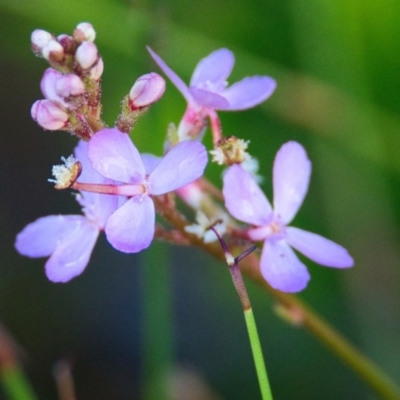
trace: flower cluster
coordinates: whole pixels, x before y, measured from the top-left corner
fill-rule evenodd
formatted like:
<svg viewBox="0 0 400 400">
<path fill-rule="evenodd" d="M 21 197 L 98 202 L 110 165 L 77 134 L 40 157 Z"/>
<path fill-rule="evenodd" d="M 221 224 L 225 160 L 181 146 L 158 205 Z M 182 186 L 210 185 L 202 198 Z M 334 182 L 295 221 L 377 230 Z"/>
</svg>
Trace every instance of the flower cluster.
<svg viewBox="0 0 400 400">
<path fill-rule="evenodd" d="M 236 111 L 254 107 L 270 97 L 276 86 L 275 80 L 266 76 L 247 77 L 229 87 L 226 81 L 234 65 L 233 53 L 225 48 L 217 50 L 201 60 L 194 71 L 188 87 L 152 49 L 147 49 L 155 61 L 183 95 L 188 104 L 178 128 L 169 128 L 163 157 L 140 153 L 128 136 L 137 121 L 165 92 L 164 78 L 153 72 L 139 77 L 121 103 L 121 112 L 111 129 L 101 119 L 101 76 L 104 64 L 95 44 L 95 31 L 89 23 L 80 23 L 71 35 L 63 34 L 57 37 L 43 30 L 34 31 L 31 38 L 33 53 L 48 60 L 50 67 L 44 73 L 40 86 L 45 99 L 36 101 L 31 110 L 32 118 L 46 130 L 66 130 L 80 139 L 73 156 L 62 158 L 64 165 L 53 166 L 55 188 L 77 190 L 76 199 L 82 207 L 83 215 L 53 216 L 42 217 L 27 226 L 17 235 L 15 247 L 21 254 L 31 257 L 49 257 L 45 268 L 48 278 L 55 282 L 67 282 L 85 270 L 99 233 L 104 231 L 108 241 L 115 249 L 128 253 L 135 253 L 147 248 L 155 236 L 177 243 L 186 243 L 196 236 L 206 243 L 216 239 L 209 229 L 210 225 L 233 241 L 263 242 L 260 264 L 261 273 L 272 287 L 287 292 L 303 290 L 309 279 L 307 268 L 296 256 L 292 247 L 321 265 L 340 268 L 352 267 L 353 261 L 344 248 L 318 235 L 289 226 L 304 199 L 309 184 L 311 164 L 303 147 L 295 142 L 285 143 L 278 152 L 274 166 L 274 208 L 270 204 L 258 185 L 254 172 L 248 168 L 256 163 L 247 152 L 249 141 L 233 136 L 222 137 L 217 111 Z M 156 222 L 155 197 L 162 199 L 163 206 L 176 210 L 175 195 L 195 211 L 195 223 L 184 226 L 163 226 Z M 202 177 L 208 161 L 207 152 L 201 141 L 209 118 L 215 148 L 210 151 L 215 163 L 229 167 L 224 171 L 222 192 Z M 240 229 L 232 217 L 247 224 Z"/>
</svg>

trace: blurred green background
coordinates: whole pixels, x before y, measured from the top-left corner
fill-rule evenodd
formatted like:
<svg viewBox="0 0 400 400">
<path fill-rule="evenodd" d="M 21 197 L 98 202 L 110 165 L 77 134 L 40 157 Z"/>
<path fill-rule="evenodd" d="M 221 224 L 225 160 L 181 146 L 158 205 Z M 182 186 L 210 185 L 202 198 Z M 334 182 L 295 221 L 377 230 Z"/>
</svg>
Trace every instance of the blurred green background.
<svg viewBox="0 0 400 400">
<path fill-rule="evenodd" d="M 305 146 L 314 165 L 310 191 L 293 225 L 319 233 L 345 246 L 357 261 L 354 269 L 346 271 L 322 268 L 307 261 L 313 279 L 301 296 L 395 379 L 400 382 L 400 231 L 400 3 L 393 0 L 248 0 L 244 1 L 80 0 L 60 1 L 38 0 L 0 0 L 0 93 L 1 99 L 0 180 L 0 320 L 23 349 L 23 362 L 39 399 L 57 399 L 52 367 L 57 360 L 65 359 L 71 362 L 78 400 L 163 398 L 156 394 L 159 376 L 168 371 L 176 399 L 257 399 L 259 391 L 240 305 L 225 267 L 196 250 L 160 245 L 135 256 L 118 253 L 101 237 L 86 272 L 65 286 L 48 283 L 43 270 L 44 260 L 32 260 L 18 256 L 13 247 L 15 235 L 28 223 L 44 215 L 79 213 L 79 209 L 68 192 L 56 192 L 48 182 L 52 165 L 71 153 L 77 140 L 62 132 L 43 132 L 30 118 L 30 105 L 42 96 L 38 85 L 47 63 L 34 57 L 30 50 L 30 33 L 38 27 L 57 34 L 70 33 L 80 21 L 91 21 L 97 32 L 96 42 L 104 59 L 103 92 L 104 118 L 111 126 L 119 113 L 119 103 L 139 75 L 152 71 L 160 72 L 144 48 L 150 44 L 187 83 L 197 61 L 219 47 L 227 47 L 235 52 L 236 64 L 230 82 L 255 74 L 271 75 L 279 84 L 274 96 L 263 105 L 245 112 L 220 114 L 225 134 L 232 134 L 251 140 L 249 151 L 259 158 L 266 194 L 271 195 L 271 169 L 275 153 L 286 140 L 297 140 Z M 287 325 L 273 313 L 274 300 L 251 282 L 248 283 L 275 399 L 376 399 L 361 381 L 307 332 Z M 140 150 L 160 153 L 168 122 L 179 123 L 186 102 L 168 81 L 166 95 L 139 121 L 132 136 Z M 220 170 L 209 166 L 207 176 L 220 185 Z"/>
</svg>

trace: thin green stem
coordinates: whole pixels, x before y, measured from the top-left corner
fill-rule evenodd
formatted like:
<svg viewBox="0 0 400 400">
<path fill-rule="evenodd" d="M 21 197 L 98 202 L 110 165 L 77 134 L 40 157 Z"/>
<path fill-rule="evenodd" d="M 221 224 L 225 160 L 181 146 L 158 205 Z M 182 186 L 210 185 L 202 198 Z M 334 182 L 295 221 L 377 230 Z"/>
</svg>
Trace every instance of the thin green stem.
<svg viewBox="0 0 400 400">
<path fill-rule="evenodd" d="M 268 379 L 268 377 L 262 352 L 257 329 L 252 309 L 244 310 L 244 314 L 247 328 L 256 369 L 261 392 L 263 400 L 272 400 L 272 395 Z"/>
<path fill-rule="evenodd" d="M 30 385 L 23 372 L 18 366 L 14 365 L 2 368 L 0 374 L 2 384 L 4 389 L 7 394 L 7 398 L 11 400 L 36 400 L 37 398 L 32 390 Z"/>
</svg>

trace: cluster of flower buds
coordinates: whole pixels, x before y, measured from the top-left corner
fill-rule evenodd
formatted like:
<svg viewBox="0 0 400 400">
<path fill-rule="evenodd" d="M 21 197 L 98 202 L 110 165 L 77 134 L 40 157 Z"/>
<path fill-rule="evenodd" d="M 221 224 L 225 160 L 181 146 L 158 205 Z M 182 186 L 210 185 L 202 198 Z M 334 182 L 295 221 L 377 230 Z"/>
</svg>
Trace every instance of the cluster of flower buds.
<svg viewBox="0 0 400 400">
<path fill-rule="evenodd" d="M 32 257 L 50 257 L 46 264 L 46 275 L 54 282 L 65 282 L 80 274 L 86 266 L 99 233 L 104 230 L 108 241 L 114 248 L 122 252 L 135 253 L 148 247 L 157 233 L 163 238 L 171 237 L 178 242 L 179 234 L 196 236 L 207 242 L 218 239 L 209 229 L 210 225 L 233 241 L 263 242 L 260 264 L 261 273 L 273 288 L 289 292 L 303 290 L 309 279 L 307 268 L 294 253 L 293 248 L 321 265 L 345 269 L 353 265 L 353 260 L 343 247 L 316 234 L 288 226 L 301 206 L 307 192 L 311 173 L 311 164 L 303 147 L 295 142 L 285 143 L 277 153 L 273 169 L 274 208 L 260 189 L 254 169 L 255 162 L 247 152 L 248 141 L 232 136 L 223 137 L 217 111 L 237 111 L 254 107 L 268 98 L 276 87 L 275 81 L 267 76 L 247 77 L 229 87 L 226 81 L 234 65 L 234 54 L 226 48 L 218 50 L 201 60 L 195 69 L 188 87 L 153 50 L 147 48 L 155 61 L 187 100 L 187 108 L 177 128 L 171 124 L 168 129 L 163 158 L 140 153 L 127 135 L 133 128 L 138 118 L 146 112 L 151 104 L 159 100 L 165 91 L 165 80 L 155 73 L 149 73 L 137 79 L 130 91 L 122 100 L 122 109 L 114 128 L 108 128 L 101 119 L 100 84 L 103 62 L 94 43 L 95 33 L 91 24 L 81 22 L 70 36 L 64 34 L 57 37 L 38 29 L 32 35 L 32 48 L 35 53 L 49 61 L 51 67 L 45 71 L 40 86 L 46 99 L 35 102 L 32 108 L 32 116 L 44 129 L 69 131 L 82 139 L 76 147 L 74 156 L 63 158 L 64 164 L 52 168 L 56 190 L 70 188 L 79 192 L 77 199 L 82 206 L 84 215 L 43 217 L 30 224 L 17 236 L 16 247 L 20 253 Z M 194 209 L 196 222 L 179 228 L 175 236 L 165 226 L 156 226 L 154 197 L 162 195 L 168 201 L 172 192 Z M 223 176 L 222 192 L 202 177 L 207 161 L 207 152 L 201 141 L 206 128 L 209 119 L 214 146 L 210 153 L 217 164 L 227 166 Z M 246 224 L 236 223 L 232 217 Z"/>
</svg>

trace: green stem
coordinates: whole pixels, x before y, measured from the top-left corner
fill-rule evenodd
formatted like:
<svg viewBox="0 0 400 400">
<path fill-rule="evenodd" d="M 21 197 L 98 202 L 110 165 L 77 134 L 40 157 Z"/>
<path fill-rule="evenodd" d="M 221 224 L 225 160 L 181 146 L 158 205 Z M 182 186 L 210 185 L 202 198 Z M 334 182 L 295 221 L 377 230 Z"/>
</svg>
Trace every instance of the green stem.
<svg viewBox="0 0 400 400">
<path fill-rule="evenodd" d="M 36 396 L 30 386 L 30 385 L 23 372 L 19 367 L 14 365 L 12 366 L 2 368 L 0 374 L 2 384 L 5 391 L 8 399 L 13 400 L 36 400 Z"/>
<path fill-rule="evenodd" d="M 263 356 L 256 325 L 252 309 L 251 308 L 247 310 L 244 310 L 244 314 L 247 328 L 256 369 L 261 392 L 263 400 L 272 400 L 272 395 L 269 383 L 266 369 Z"/>
</svg>

